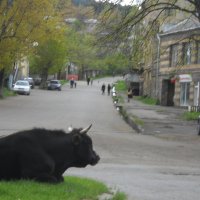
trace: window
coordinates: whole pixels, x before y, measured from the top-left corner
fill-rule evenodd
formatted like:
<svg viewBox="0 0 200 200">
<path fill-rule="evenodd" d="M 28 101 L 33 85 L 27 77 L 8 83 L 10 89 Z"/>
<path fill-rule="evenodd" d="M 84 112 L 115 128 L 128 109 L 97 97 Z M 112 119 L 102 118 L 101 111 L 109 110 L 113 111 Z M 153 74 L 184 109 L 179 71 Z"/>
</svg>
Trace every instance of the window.
<svg viewBox="0 0 200 200">
<path fill-rule="evenodd" d="M 183 64 L 186 65 L 191 64 L 191 54 L 192 56 L 191 51 L 192 51 L 191 46 L 192 46 L 190 42 L 186 43 L 184 43 L 183 46 Z"/>
<path fill-rule="evenodd" d="M 178 44 L 175 44 L 171 46 L 171 51 L 170 49 L 171 53 L 171 62 L 170 66 L 173 67 L 177 66 L 178 64 Z"/>
</svg>

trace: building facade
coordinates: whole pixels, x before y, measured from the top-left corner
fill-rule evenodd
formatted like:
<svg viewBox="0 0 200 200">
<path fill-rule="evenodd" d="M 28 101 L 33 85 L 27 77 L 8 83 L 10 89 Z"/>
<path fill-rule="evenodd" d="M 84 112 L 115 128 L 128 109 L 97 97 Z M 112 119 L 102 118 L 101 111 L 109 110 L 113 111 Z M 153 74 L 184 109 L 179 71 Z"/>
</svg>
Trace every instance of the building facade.
<svg viewBox="0 0 200 200">
<path fill-rule="evenodd" d="M 151 26 L 155 33 L 148 41 L 152 43 L 149 53 L 145 45 L 144 56 L 146 51 L 147 58 L 144 62 L 144 72 L 141 77 L 143 90 L 142 94 L 159 100 L 160 104 L 168 106 L 181 106 L 194 105 L 198 104 L 198 98 L 199 94 L 198 85 L 198 71 L 200 70 L 198 66 L 198 38 L 199 22 L 191 17 L 187 12 L 183 12 L 175 9 L 164 9 L 162 13 L 158 10 L 151 13 L 145 18 L 144 23 L 145 27 Z M 179 0 L 174 3 L 183 8 L 187 8 L 191 6 L 191 3 L 185 1 Z M 155 19 L 159 14 L 159 19 L 155 24 Z M 148 2 L 150 5 L 156 1 L 152 0 Z M 167 0 L 160 0 L 159 2 L 167 3 Z M 183 82 L 187 79 L 188 83 Z M 144 7 L 149 5 L 143 5 Z"/>
<path fill-rule="evenodd" d="M 158 93 L 158 97 L 160 101 L 161 105 L 172 106 L 180 106 L 199 105 L 199 96 L 200 74 L 200 23 L 196 20 L 192 18 L 189 18 L 179 23 L 169 30 L 163 33 L 158 35 L 159 39 L 159 47 L 157 65 L 158 70 L 156 75 L 157 77 Z"/>
</svg>

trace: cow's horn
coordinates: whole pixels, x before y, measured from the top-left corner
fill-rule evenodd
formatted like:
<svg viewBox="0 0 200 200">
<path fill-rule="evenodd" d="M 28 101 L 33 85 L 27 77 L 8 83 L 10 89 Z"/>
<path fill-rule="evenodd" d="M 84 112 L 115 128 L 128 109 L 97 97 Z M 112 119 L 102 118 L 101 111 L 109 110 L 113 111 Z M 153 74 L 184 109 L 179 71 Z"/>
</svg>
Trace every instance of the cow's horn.
<svg viewBox="0 0 200 200">
<path fill-rule="evenodd" d="M 87 133 L 91 127 L 92 125 L 93 124 L 90 125 L 86 128 L 85 128 L 80 131 L 81 135 L 83 133 Z"/>
</svg>

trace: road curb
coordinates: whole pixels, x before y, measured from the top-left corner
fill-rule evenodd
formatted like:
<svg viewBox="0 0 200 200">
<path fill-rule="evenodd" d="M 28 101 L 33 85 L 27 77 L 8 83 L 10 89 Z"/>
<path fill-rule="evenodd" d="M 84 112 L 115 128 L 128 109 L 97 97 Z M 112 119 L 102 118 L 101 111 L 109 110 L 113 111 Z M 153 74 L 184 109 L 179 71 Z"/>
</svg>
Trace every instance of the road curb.
<svg viewBox="0 0 200 200">
<path fill-rule="evenodd" d="M 138 133 L 142 133 L 143 131 L 142 127 L 135 122 L 134 118 L 129 115 L 127 111 L 124 107 L 125 106 L 120 105 L 116 105 L 116 107 L 117 107 L 120 114 L 123 118 L 125 122 L 129 125 Z"/>
</svg>

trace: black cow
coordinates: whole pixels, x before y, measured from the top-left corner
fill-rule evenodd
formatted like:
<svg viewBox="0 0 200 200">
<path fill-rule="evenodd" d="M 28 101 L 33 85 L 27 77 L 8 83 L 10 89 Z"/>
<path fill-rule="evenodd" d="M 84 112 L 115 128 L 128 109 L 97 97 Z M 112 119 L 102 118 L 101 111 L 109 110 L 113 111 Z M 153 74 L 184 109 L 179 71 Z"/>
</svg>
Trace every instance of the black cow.
<svg viewBox="0 0 200 200">
<path fill-rule="evenodd" d="M 63 181 L 62 174 L 70 167 L 86 167 L 87 164 L 94 165 L 100 160 L 100 158 L 93 149 L 92 142 L 91 138 L 85 133 L 90 129 L 91 125 L 85 129 L 72 129 L 69 134 L 61 130 L 56 130 L 36 129 L 25 131 L 18 132 L 8 136 L 0 138 L 0 180 L 30 179 L 42 182 L 58 183 Z"/>
</svg>

